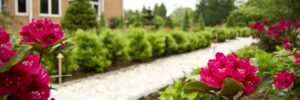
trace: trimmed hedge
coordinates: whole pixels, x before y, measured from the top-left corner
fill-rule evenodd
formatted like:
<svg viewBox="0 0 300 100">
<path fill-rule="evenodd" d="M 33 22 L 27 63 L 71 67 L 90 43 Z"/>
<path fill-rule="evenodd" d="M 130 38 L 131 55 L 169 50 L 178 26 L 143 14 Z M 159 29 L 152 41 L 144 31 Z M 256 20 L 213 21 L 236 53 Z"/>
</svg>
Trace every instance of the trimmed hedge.
<svg viewBox="0 0 300 100">
<path fill-rule="evenodd" d="M 92 30 L 84 31 L 80 30 L 75 33 L 73 39 L 74 47 L 71 51 L 73 52 L 64 54 L 68 56 L 65 60 L 69 63 L 73 63 L 66 66 L 69 73 L 78 69 L 94 71 L 100 72 L 111 66 L 111 64 L 115 63 L 119 61 L 144 61 L 152 57 L 161 57 L 159 56 L 174 54 L 186 52 L 210 46 L 211 42 L 223 42 L 229 39 L 233 39 L 237 36 L 248 36 L 249 31 L 244 28 L 208 28 L 205 30 L 198 32 L 169 31 L 160 30 L 158 31 L 147 31 L 141 28 L 132 28 L 125 30 L 112 30 L 106 29 L 102 30 L 101 35 L 96 35 L 96 31 Z"/>
<path fill-rule="evenodd" d="M 137 61 L 141 61 L 146 59 L 152 57 L 152 48 L 150 43 L 147 38 L 148 35 L 144 32 L 146 31 L 142 29 L 132 29 L 130 32 L 129 37 L 128 35 L 129 41 L 129 54 L 132 60 Z"/>
<path fill-rule="evenodd" d="M 77 65 L 81 68 L 85 70 L 97 70 L 95 71 L 100 72 L 102 71 L 106 68 L 110 66 L 112 62 L 109 58 L 109 54 L 108 50 L 100 40 L 93 30 L 85 31 L 80 30 L 75 33 L 74 42 L 74 48 L 72 52 L 73 52 L 74 59 Z"/>
</svg>

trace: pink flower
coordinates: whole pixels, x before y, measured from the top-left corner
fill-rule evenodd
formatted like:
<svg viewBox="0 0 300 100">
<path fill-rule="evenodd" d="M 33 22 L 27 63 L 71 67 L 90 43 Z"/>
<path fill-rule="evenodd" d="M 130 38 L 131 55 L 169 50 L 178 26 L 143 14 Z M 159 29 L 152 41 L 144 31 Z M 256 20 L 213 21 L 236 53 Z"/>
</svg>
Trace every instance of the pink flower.
<svg viewBox="0 0 300 100">
<path fill-rule="evenodd" d="M 57 42 L 63 38 L 63 32 L 59 24 L 52 23 L 52 21 L 47 19 L 43 20 L 32 20 L 32 22 L 22 27 L 22 31 L 21 29 L 20 34 L 22 37 L 22 38 L 21 42 L 29 44 L 35 44 L 35 42 L 39 46 L 43 48 L 44 48 L 53 44 Z"/>
<path fill-rule="evenodd" d="M 295 63 L 298 64 L 300 64 L 300 53 L 298 53 L 294 55 L 295 59 Z"/>
<path fill-rule="evenodd" d="M 11 50 L 12 49 L 12 45 L 10 41 L 9 34 L 4 31 L 0 29 L 0 40 L 1 38 L 0 43 L 0 60 L 4 62 L 6 62 L 10 60 L 15 54 L 15 51 Z"/>
<path fill-rule="evenodd" d="M 295 81 L 295 77 L 293 73 L 290 73 L 285 70 L 284 70 L 280 72 L 275 75 L 274 80 L 274 84 L 275 88 L 280 89 L 285 89 L 291 86 Z"/>
<path fill-rule="evenodd" d="M 279 20 L 278 26 L 281 27 L 281 30 L 285 30 L 291 26 L 292 24 L 292 22 L 288 20 L 281 20 L 280 22 Z"/>
<path fill-rule="evenodd" d="M 8 43 L 10 39 L 10 38 L 9 34 L 2 29 L 0 29 L 0 44 Z"/>
<path fill-rule="evenodd" d="M 250 76 L 247 76 L 243 82 L 242 82 L 245 88 L 245 90 L 244 90 L 246 94 L 247 95 L 251 94 L 257 87 L 259 85 L 260 79 L 259 77 L 252 75 L 248 75 Z"/>
<path fill-rule="evenodd" d="M 49 75 L 42 67 L 39 63 L 39 59 L 40 59 L 39 55 L 28 55 L 25 60 L 16 65 L 11 68 L 11 70 L 5 73 L 0 74 L 0 95 L 8 95 L 9 93 L 9 99 L 39 100 L 47 100 L 49 97 L 50 93 L 50 89 L 48 85 L 50 80 Z"/>
<path fill-rule="evenodd" d="M 8 96 L 9 99 L 16 99 L 33 100 L 48 100 L 48 99 L 50 95 L 50 89 L 48 85 L 49 83 L 49 79 L 50 79 L 48 74 L 45 70 L 41 69 L 39 74 L 33 76 L 33 79 L 31 83 L 26 89 L 22 90 L 19 91 Z"/>
<path fill-rule="evenodd" d="M 267 24 L 267 21 L 265 21 L 262 23 L 261 24 L 258 20 L 257 22 L 251 25 L 250 24 L 250 28 L 253 30 L 256 30 L 257 32 L 262 33 L 264 29 L 265 24 Z"/>
<path fill-rule="evenodd" d="M 292 50 L 294 48 L 293 44 L 289 42 L 288 38 L 283 38 L 282 43 L 283 47 L 288 50 Z"/>
<path fill-rule="evenodd" d="M 251 93 L 256 89 L 258 84 L 260 80 L 256 75 L 257 71 L 257 69 L 256 67 L 251 65 L 248 58 L 246 58 L 243 60 L 238 58 L 238 56 L 234 53 L 230 54 L 226 56 L 222 53 L 216 53 L 216 55 L 215 59 L 210 59 L 208 63 L 208 68 L 201 68 L 200 75 L 200 81 L 204 83 L 217 89 L 218 89 L 222 88 L 222 84 L 223 84 L 225 78 L 233 78 L 244 85 L 245 87 L 245 92 L 247 95 Z"/>
<path fill-rule="evenodd" d="M 208 69 L 202 68 L 201 67 L 200 74 L 200 81 L 207 84 L 208 85 L 213 87 L 219 89 L 223 86 L 222 85 L 223 82 L 215 77 L 212 73 L 212 71 L 211 73 Z"/>
<path fill-rule="evenodd" d="M 294 26 L 296 29 L 300 28 L 300 23 L 299 22 L 295 22 L 294 25 Z"/>
<path fill-rule="evenodd" d="M 227 75 L 228 68 L 226 68 L 227 66 L 228 60 L 227 62 L 227 57 L 222 53 L 216 53 L 216 59 L 212 59 L 208 61 L 208 69 L 212 71 L 213 73 L 214 71 L 213 75 L 218 77 L 220 81 L 221 80 L 222 80 L 222 82 Z"/>
</svg>

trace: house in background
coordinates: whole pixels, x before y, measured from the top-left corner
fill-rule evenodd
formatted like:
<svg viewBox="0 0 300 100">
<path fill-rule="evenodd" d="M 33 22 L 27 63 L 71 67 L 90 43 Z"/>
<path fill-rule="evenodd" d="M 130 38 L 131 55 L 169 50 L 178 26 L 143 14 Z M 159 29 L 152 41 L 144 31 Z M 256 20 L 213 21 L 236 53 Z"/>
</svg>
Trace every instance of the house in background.
<svg viewBox="0 0 300 100">
<path fill-rule="evenodd" d="M 73 0 L 0 0 L 0 11 L 7 11 L 13 18 L 17 20 L 22 24 L 28 23 L 29 22 L 33 19 L 37 19 L 46 18 L 51 19 L 55 22 L 59 24 L 62 19 L 63 18 L 68 7 Z M 106 20 L 106 25 L 108 25 L 110 18 L 117 17 L 122 17 L 123 15 L 123 0 L 90 0 L 90 5 L 94 8 L 98 15 L 99 16 L 104 13 L 105 22 Z M 20 25 L 14 25 L 14 28 L 20 28 Z"/>
</svg>

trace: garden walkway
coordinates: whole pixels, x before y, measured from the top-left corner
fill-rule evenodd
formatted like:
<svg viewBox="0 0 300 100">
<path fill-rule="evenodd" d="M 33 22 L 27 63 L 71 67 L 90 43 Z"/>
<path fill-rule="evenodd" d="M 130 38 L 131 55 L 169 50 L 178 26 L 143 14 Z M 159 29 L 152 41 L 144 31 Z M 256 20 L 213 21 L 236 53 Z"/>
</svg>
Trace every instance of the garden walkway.
<svg viewBox="0 0 300 100">
<path fill-rule="evenodd" d="M 115 71 L 110 72 L 106 73 L 101 73 L 97 75 L 82 79 L 67 82 L 59 86 L 57 90 L 52 90 L 52 96 L 57 100 L 135 100 L 141 97 L 157 91 L 162 88 L 172 83 L 173 81 L 183 77 L 186 73 L 190 73 L 192 69 L 197 67 L 204 66 L 207 64 L 208 59 L 213 58 L 215 52 L 220 52 L 229 53 L 252 43 L 256 41 L 250 38 L 236 38 L 238 39 L 228 41 L 223 43 L 217 43 L 208 48 L 195 51 L 187 53 L 181 54 L 159 59 L 148 63 L 139 64 L 135 65 Z"/>
</svg>

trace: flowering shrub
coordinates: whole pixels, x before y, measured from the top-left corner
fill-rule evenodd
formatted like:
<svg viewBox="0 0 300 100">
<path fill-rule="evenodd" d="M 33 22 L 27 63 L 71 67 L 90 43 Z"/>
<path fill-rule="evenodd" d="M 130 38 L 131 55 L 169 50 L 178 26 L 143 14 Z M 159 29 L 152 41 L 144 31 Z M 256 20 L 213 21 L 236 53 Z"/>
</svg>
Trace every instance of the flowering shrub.
<svg viewBox="0 0 300 100">
<path fill-rule="evenodd" d="M 60 41 L 63 37 L 63 33 L 59 25 L 53 23 L 49 20 L 45 19 L 46 20 L 34 20 L 30 23 L 22 27 L 20 34 L 22 37 L 21 42 L 22 43 L 15 47 L 11 44 L 10 35 L 2 29 L 0 31 L 0 88 L 0 93 L 1 99 L 18 100 L 48 100 L 50 93 L 50 89 L 49 85 L 50 79 L 48 72 L 44 69 L 40 63 L 41 57 L 40 55 L 33 51 L 33 49 L 41 49 L 46 48 Z M 37 48 L 31 48 L 36 45 L 37 45 Z M 26 45 L 30 43 L 32 45 Z"/>
<path fill-rule="evenodd" d="M 299 29 L 300 27 L 299 28 L 300 23 L 298 22 L 292 22 L 288 20 L 282 20 L 275 24 L 267 26 L 268 22 L 266 20 L 262 22 L 257 21 L 257 22 L 250 25 L 250 28 L 255 31 L 254 37 L 259 38 L 260 40 L 260 47 L 261 47 L 265 50 L 270 52 L 274 51 L 276 46 L 278 45 L 282 45 L 285 49 L 290 50 L 292 50 L 294 47 L 299 45 L 300 44 L 296 42 L 298 34 L 299 33 L 297 29 Z"/>
<path fill-rule="evenodd" d="M 292 85 L 295 81 L 295 75 L 294 77 L 293 73 L 290 73 L 285 70 L 284 70 L 280 72 L 275 75 L 274 80 L 274 84 L 275 88 L 280 89 L 286 89 Z"/>
<path fill-rule="evenodd" d="M 43 20 L 32 20 L 32 22 L 28 24 L 23 26 L 21 31 L 20 34 L 22 37 L 22 38 L 21 42 L 31 44 L 35 44 L 39 46 L 40 47 L 44 48 L 53 44 L 58 41 L 62 39 L 63 35 L 62 29 L 61 28 L 59 24 L 52 23 L 52 21 L 47 19 Z"/>
<path fill-rule="evenodd" d="M 195 88 L 201 88 L 198 90 L 205 92 L 213 94 L 216 94 L 216 96 L 229 98 L 233 98 L 238 92 L 242 91 L 247 95 L 251 94 L 257 87 L 260 81 L 260 78 L 256 75 L 257 73 L 257 69 L 255 66 L 251 65 L 248 58 L 243 59 L 239 59 L 237 55 L 234 53 L 230 54 L 226 56 L 222 53 L 216 53 L 215 59 L 210 59 L 208 62 L 208 67 L 206 68 L 201 68 L 200 73 L 200 82 L 193 83 L 189 84 L 187 84 L 187 91 L 189 91 L 189 87 L 198 86 L 200 86 Z M 194 85 L 197 84 L 199 85 Z"/>
</svg>

